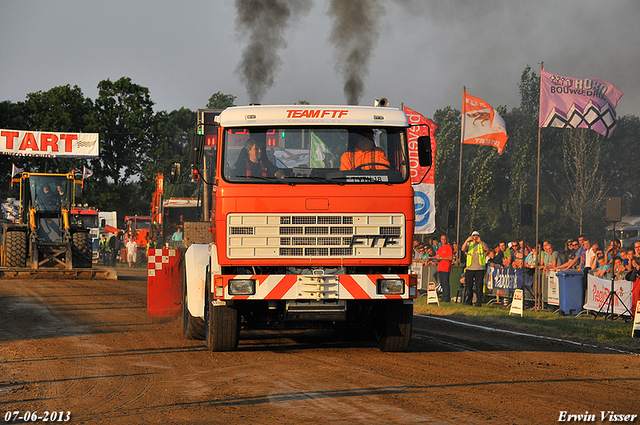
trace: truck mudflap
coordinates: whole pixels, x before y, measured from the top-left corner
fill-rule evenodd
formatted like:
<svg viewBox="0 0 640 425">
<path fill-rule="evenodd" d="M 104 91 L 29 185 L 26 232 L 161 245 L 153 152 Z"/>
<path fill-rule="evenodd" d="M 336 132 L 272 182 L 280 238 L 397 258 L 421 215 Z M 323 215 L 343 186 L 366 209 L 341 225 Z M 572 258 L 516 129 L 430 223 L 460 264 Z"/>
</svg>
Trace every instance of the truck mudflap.
<svg viewBox="0 0 640 425">
<path fill-rule="evenodd" d="M 186 307 L 189 313 L 194 317 L 204 318 L 205 303 L 206 299 L 205 286 L 209 274 L 210 266 L 210 261 L 212 257 L 212 251 L 215 256 L 216 249 L 214 244 L 192 244 L 186 251 L 184 259 L 184 266 L 185 270 L 184 277 L 184 286 L 183 291 L 186 291 Z"/>
<path fill-rule="evenodd" d="M 371 300 L 396 299 L 412 299 L 417 297 L 417 280 L 416 275 L 404 274 L 367 274 L 353 275 L 342 274 L 334 275 L 212 275 L 212 290 L 214 299 L 235 301 L 240 300 Z"/>
</svg>

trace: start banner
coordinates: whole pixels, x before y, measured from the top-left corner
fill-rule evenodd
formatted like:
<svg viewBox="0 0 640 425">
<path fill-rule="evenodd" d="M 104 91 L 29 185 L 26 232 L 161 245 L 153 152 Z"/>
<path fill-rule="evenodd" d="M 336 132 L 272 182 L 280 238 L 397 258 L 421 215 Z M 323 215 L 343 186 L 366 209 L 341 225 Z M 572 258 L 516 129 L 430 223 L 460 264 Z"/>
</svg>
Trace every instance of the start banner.
<svg viewBox="0 0 640 425">
<path fill-rule="evenodd" d="M 585 310 L 598 311 L 602 308 L 605 313 L 609 307 L 609 302 L 612 298 L 608 298 L 611 290 L 611 280 L 602 279 L 589 274 L 588 276 L 586 300 L 584 307 Z M 624 314 L 628 315 L 625 308 L 626 306 L 630 311 L 632 307 L 632 282 L 624 280 L 612 282 L 614 289 L 620 299 L 614 297 L 613 308 L 614 314 L 620 315 Z M 608 302 L 605 304 L 605 299 Z M 621 300 L 624 306 L 621 304 Z"/>
<path fill-rule="evenodd" d="M 0 129 L 0 153 L 9 155 L 39 157 L 71 157 L 80 158 L 97 157 L 99 154 L 99 133 L 93 133 L 42 132 L 38 131 L 32 131 Z"/>
</svg>

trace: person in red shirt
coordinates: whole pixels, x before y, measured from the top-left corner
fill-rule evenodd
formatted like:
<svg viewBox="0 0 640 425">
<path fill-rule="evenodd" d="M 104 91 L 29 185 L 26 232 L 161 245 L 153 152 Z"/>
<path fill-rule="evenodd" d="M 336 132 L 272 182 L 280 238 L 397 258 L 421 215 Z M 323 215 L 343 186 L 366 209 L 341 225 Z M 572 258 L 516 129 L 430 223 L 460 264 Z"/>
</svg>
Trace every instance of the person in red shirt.
<svg viewBox="0 0 640 425">
<path fill-rule="evenodd" d="M 447 235 L 442 235 L 440 239 L 441 243 L 440 247 L 439 247 L 435 257 L 438 261 L 437 271 L 438 281 L 440 284 L 442 291 L 442 302 L 450 302 L 450 285 L 449 281 L 452 261 L 453 261 L 453 250 L 450 244 L 449 245 Z"/>
<path fill-rule="evenodd" d="M 351 149 L 347 150 L 341 157 L 341 161 L 340 170 L 354 170 L 358 169 L 367 170 L 378 170 L 391 169 L 389 161 L 381 148 L 375 146 L 373 139 L 373 133 L 369 129 L 356 133 L 352 133 L 355 140 L 355 146 Z"/>
</svg>

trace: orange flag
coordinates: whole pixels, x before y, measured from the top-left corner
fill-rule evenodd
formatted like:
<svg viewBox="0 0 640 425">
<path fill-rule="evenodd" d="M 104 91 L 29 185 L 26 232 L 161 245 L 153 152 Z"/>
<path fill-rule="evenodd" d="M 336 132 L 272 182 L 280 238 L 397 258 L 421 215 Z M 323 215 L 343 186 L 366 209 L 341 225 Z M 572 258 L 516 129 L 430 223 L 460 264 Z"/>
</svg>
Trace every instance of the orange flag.
<svg viewBox="0 0 640 425">
<path fill-rule="evenodd" d="M 508 138 L 505 123 L 503 119 L 494 108 L 484 101 L 476 97 L 469 95 L 464 90 L 463 101 L 463 119 L 464 133 L 463 143 L 494 146 L 498 149 L 498 153 L 502 154 L 503 148 Z"/>
</svg>

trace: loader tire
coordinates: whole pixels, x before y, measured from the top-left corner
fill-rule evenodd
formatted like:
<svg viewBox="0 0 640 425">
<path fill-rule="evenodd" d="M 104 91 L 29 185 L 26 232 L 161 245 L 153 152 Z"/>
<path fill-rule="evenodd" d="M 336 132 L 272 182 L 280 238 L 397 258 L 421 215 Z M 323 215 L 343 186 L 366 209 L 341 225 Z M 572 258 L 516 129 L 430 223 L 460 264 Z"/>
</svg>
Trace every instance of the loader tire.
<svg viewBox="0 0 640 425">
<path fill-rule="evenodd" d="M 92 268 L 92 248 L 91 237 L 89 233 L 81 232 L 77 232 L 72 234 L 72 266 L 75 268 Z"/>
<path fill-rule="evenodd" d="M 27 254 L 28 250 L 27 245 L 27 238 L 26 233 L 19 231 L 7 231 L 5 238 L 5 266 L 10 267 L 26 267 Z"/>
<path fill-rule="evenodd" d="M 410 342 L 411 336 L 413 316 L 413 304 L 405 304 L 400 300 L 388 300 L 383 307 L 383 313 L 376 327 L 376 336 L 379 348 L 382 352 L 402 352 L 407 351 Z"/>
</svg>

